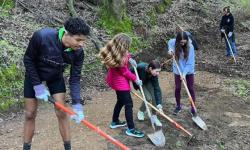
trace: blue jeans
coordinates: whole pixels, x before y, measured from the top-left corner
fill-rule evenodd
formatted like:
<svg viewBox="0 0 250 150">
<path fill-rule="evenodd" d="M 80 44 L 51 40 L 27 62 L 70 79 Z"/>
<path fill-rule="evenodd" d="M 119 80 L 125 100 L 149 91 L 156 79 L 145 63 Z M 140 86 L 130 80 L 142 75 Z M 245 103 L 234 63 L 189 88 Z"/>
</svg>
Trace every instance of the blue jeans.
<svg viewBox="0 0 250 150">
<path fill-rule="evenodd" d="M 226 56 L 229 56 L 227 57 L 232 56 L 232 54 L 233 51 L 234 56 L 237 56 L 238 54 L 236 47 L 236 44 L 233 36 L 229 37 L 228 36 L 228 40 L 231 46 L 232 49 L 232 53 L 231 51 L 227 41 L 225 38 L 226 46 Z"/>
</svg>

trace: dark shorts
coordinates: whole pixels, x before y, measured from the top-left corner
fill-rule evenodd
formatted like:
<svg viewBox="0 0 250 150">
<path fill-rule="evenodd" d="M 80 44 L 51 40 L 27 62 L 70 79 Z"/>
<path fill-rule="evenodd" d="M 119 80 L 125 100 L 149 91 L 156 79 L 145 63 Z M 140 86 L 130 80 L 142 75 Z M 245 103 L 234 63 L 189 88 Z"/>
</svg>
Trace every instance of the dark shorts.
<svg viewBox="0 0 250 150">
<path fill-rule="evenodd" d="M 64 79 L 63 77 L 56 80 L 50 81 L 48 81 L 46 83 L 48 88 L 51 95 L 58 93 L 66 93 L 66 89 Z M 27 98 L 35 98 L 35 92 L 33 88 L 33 86 L 29 78 L 27 77 L 25 77 L 24 86 L 24 97 Z"/>
</svg>

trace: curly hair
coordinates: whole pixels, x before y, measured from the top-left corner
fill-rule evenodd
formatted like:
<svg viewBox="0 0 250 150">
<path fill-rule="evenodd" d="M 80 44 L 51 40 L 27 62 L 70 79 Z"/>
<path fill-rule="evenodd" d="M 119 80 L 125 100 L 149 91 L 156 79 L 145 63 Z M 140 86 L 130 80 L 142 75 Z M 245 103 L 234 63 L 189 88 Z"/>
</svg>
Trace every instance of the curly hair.
<svg viewBox="0 0 250 150">
<path fill-rule="evenodd" d="M 81 34 L 86 36 L 90 34 L 90 28 L 85 22 L 85 21 L 80 18 L 76 17 L 72 17 L 70 18 L 64 23 L 64 27 L 66 31 L 67 31 L 72 35 L 81 35 Z"/>
<path fill-rule="evenodd" d="M 124 33 L 120 33 L 120 34 L 115 35 L 113 39 L 108 42 L 100 51 L 99 54 L 99 58 L 100 58 L 102 63 L 106 65 L 106 67 L 111 68 L 115 67 L 119 67 L 123 66 L 126 60 L 127 54 L 127 53 L 129 50 L 132 40 L 128 35 Z"/>
</svg>

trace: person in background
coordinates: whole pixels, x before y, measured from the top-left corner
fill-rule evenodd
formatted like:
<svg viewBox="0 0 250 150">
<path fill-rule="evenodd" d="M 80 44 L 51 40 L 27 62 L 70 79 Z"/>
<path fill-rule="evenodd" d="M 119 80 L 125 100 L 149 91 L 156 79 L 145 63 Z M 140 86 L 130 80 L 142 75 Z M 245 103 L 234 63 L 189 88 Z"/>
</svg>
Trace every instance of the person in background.
<svg viewBox="0 0 250 150">
<path fill-rule="evenodd" d="M 225 38 L 226 46 L 226 55 L 230 60 L 232 62 L 234 61 L 233 56 L 234 53 L 235 58 L 238 54 L 236 46 L 234 30 L 234 18 L 230 11 L 230 7 L 228 6 L 223 8 L 223 13 L 224 13 L 221 19 L 220 24 L 221 37 L 224 38 Z M 225 35 L 226 37 L 227 35 L 228 40 L 227 42 Z M 231 45 L 232 51 L 232 53 L 230 49 L 230 48 Z M 229 44 L 228 42 L 229 40 Z M 230 46 L 229 45 L 230 43 Z"/>
</svg>

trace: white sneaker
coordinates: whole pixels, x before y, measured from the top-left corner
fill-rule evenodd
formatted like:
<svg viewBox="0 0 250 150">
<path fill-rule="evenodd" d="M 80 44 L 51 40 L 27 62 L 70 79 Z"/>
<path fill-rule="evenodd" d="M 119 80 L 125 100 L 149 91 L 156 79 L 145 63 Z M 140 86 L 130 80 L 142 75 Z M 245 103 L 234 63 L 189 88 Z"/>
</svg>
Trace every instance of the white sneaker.
<svg viewBox="0 0 250 150">
<path fill-rule="evenodd" d="M 152 119 L 156 126 L 157 126 L 161 127 L 162 125 L 162 124 L 159 120 L 156 115 L 152 115 Z"/>
<path fill-rule="evenodd" d="M 138 111 L 137 116 L 138 120 L 143 121 L 144 121 L 145 117 L 144 116 L 144 112 L 140 111 Z"/>
</svg>

